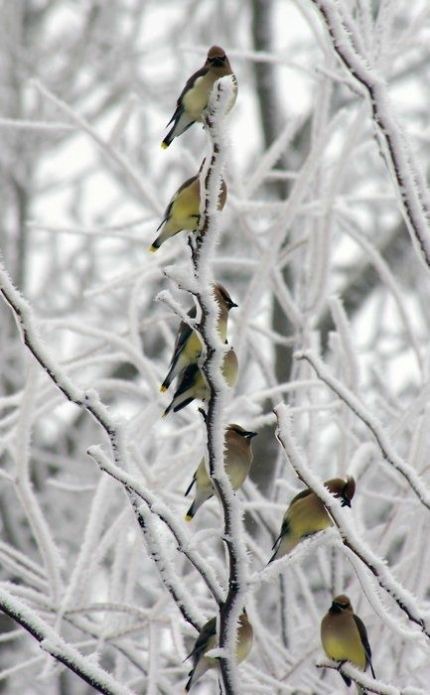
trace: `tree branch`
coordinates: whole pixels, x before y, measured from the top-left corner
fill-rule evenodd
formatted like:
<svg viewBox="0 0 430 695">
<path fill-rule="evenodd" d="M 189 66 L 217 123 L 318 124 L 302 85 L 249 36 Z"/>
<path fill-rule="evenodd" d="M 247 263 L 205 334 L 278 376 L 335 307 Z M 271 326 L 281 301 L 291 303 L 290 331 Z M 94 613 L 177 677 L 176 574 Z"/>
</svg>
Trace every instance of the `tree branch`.
<svg viewBox="0 0 430 695">
<path fill-rule="evenodd" d="M 212 148 L 211 156 L 201 176 L 202 203 L 199 228 L 192 257 L 194 274 L 200 288 L 194 293 L 201 309 L 201 320 L 198 328 L 205 348 L 205 355 L 201 368 L 208 385 L 209 395 L 205 422 L 207 437 L 208 463 L 210 476 L 222 508 L 224 519 L 224 540 L 226 544 L 229 563 L 229 586 L 227 596 L 220 610 L 219 647 L 226 655 L 219 658 L 220 668 L 225 695 L 233 695 L 240 692 L 235 661 L 236 627 L 239 616 L 243 608 L 246 580 L 246 553 L 242 537 L 243 526 L 241 510 L 224 467 L 224 448 L 225 426 L 223 416 L 228 390 L 221 369 L 225 351 L 217 332 L 217 319 L 218 309 L 212 292 L 210 264 L 218 237 L 217 220 L 217 204 L 221 189 L 222 173 L 226 156 L 227 146 L 224 133 L 224 115 L 231 97 L 233 86 L 231 78 L 224 78 L 216 83 L 212 93 L 205 120 L 205 124 Z"/>
<path fill-rule="evenodd" d="M 360 44 L 353 32 L 353 27 L 349 22 L 347 28 L 343 23 L 334 0 L 310 0 L 318 9 L 332 40 L 333 48 L 348 72 L 354 79 L 369 100 L 372 116 L 378 135 L 386 156 L 388 167 L 393 175 L 404 218 L 419 256 L 426 266 L 430 269 L 430 244 L 428 210 L 428 194 L 422 174 L 412 152 L 411 146 L 405 133 L 395 119 L 386 84 L 373 67 L 369 65 L 369 57 L 360 55 L 356 49 Z"/>
<path fill-rule="evenodd" d="M 308 361 L 318 376 L 351 410 L 366 426 L 373 435 L 385 461 L 391 465 L 407 482 L 421 503 L 430 511 L 430 492 L 411 466 L 404 461 L 396 452 L 391 445 L 382 425 L 375 416 L 369 414 L 369 412 L 356 396 L 351 392 L 340 382 L 332 376 L 318 357 L 310 351 L 296 353 L 296 359 Z"/>
<path fill-rule="evenodd" d="M 416 624 L 427 638 L 430 639 L 430 629 L 421 615 L 415 603 L 414 597 L 398 582 L 384 560 L 375 555 L 371 549 L 357 536 L 350 520 L 338 501 L 330 494 L 321 481 L 312 474 L 299 452 L 293 438 L 291 430 L 291 420 L 288 407 L 281 403 L 274 409 L 278 422 L 278 429 L 276 435 L 287 456 L 289 462 L 301 480 L 318 496 L 325 506 L 341 534 L 343 543 L 368 569 L 375 577 L 378 583 L 404 613 L 410 621 Z"/>
<path fill-rule="evenodd" d="M 4 589 L 0 587 L 0 609 L 19 624 L 40 643 L 41 648 L 63 664 L 96 690 L 105 695 L 131 695 L 131 691 L 127 687 L 120 684 L 92 660 L 80 654 L 76 649 L 65 642 L 52 628 L 36 615 L 36 613 Z"/>
</svg>

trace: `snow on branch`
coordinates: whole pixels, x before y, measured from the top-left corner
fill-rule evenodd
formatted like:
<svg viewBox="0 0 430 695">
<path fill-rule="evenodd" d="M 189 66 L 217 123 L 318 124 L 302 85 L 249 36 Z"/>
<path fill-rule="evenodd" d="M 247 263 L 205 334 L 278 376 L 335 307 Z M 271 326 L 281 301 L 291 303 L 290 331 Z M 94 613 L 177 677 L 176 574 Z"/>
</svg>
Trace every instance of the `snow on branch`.
<svg viewBox="0 0 430 695">
<path fill-rule="evenodd" d="M 430 235 L 428 205 L 428 195 L 422 174 L 416 161 L 406 134 L 402 129 L 396 119 L 393 106 L 390 100 L 386 84 L 383 79 L 369 62 L 369 55 L 361 56 L 356 47 L 361 45 L 353 24 L 349 22 L 347 28 L 342 18 L 339 3 L 333 0 L 310 0 L 318 9 L 330 35 L 335 52 L 347 70 L 368 97 L 374 122 L 390 169 L 395 181 L 405 221 L 418 254 L 428 268 L 430 267 Z"/>
<path fill-rule="evenodd" d="M 425 484 L 416 473 L 413 468 L 402 459 L 392 447 L 382 425 L 375 416 L 369 414 L 369 412 L 359 399 L 338 380 L 332 376 L 317 355 L 311 351 L 304 351 L 295 354 L 296 359 L 307 361 L 312 367 L 317 375 L 351 410 L 366 426 L 373 435 L 385 461 L 391 465 L 407 482 L 421 503 L 430 511 L 430 493 Z"/>
<path fill-rule="evenodd" d="M 38 80 L 34 78 L 31 82 L 37 91 L 63 113 L 68 116 L 71 120 L 83 133 L 87 134 L 100 149 L 110 162 L 112 162 L 119 172 L 123 172 L 132 184 L 139 198 L 149 204 L 158 215 L 161 211 L 160 204 L 154 191 L 149 188 L 148 182 L 144 182 L 141 177 L 132 166 L 126 157 L 116 150 L 109 141 L 104 140 L 97 132 L 84 118 L 79 115 L 67 104 L 62 100 L 56 96 L 44 85 Z"/>
<path fill-rule="evenodd" d="M 340 667 L 336 662 L 325 661 L 317 664 L 317 668 L 326 668 L 333 669 L 350 677 L 357 685 L 362 687 L 366 692 L 373 693 L 380 695 L 425 695 L 425 691 L 419 688 L 410 687 L 402 688 L 398 688 L 374 679 L 364 673 L 352 665 L 348 662 L 342 663 Z"/>
<path fill-rule="evenodd" d="M 39 336 L 35 325 L 30 307 L 14 287 L 4 268 L 0 267 L 0 292 L 12 309 L 22 331 L 24 342 L 36 360 L 54 383 L 69 401 L 85 409 L 94 418 L 107 434 L 110 442 L 114 459 L 120 469 L 126 467 L 127 453 L 122 440 L 121 432 L 111 417 L 107 409 L 101 402 L 97 393 L 93 390 L 82 390 L 78 388 L 61 368 L 42 342 Z M 191 621 L 193 625 L 195 621 Z"/>
<path fill-rule="evenodd" d="M 210 395 L 205 416 L 209 473 L 223 511 L 224 519 L 224 532 L 223 539 L 226 545 L 229 562 L 229 586 L 227 596 L 220 610 L 219 645 L 225 656 L 220 658 L 220 669 L 225 695 L 232 695 L 240 692 L 235 659 L 236 624 L 243 608 L 247 575 L 247 561 L 243 533 L 242 512 L 224 468 L 224 446 L 225 428 L 224 415 L 228 394 L 228 389 L 221 371 L 225 350 L 217 331 L 218 310 L 212 290 L 212 276 L 210 266 L 218 239 L 218 201 L 221 191 L 222 175 L 227 155 L 228 147 L 225 125 L 225 116 L 231 102 L 235 85 L 233 77 L 225 77 L 215 83 L 204 118 L 205 125 L 212 149 L 201 174 L 201 203 L 199 227 L 192 251 L 193 272 L 199 287 L 195 295 L 201 311 L 201 319 L 198 327 L 205 349 L 205 355 L 201 368 L 208 385 Z"/>
<path fill-rule="evenodd" d="M 203 562 L 199 554 L 194 551 L 190 546 L 188 535 L 182 524 L 178 523 L 176 516 L 168 507 L 158 500 L 142 486 L 140 482 L 114 464 L 98 446 L 89 447 L 88 453 L 101 469 L 123 485 L 125 489 L 145 502 L 149 510 L 158 516 L 165 524 L 177 542 L 177 547 L 185 556 L 200 574 L 217 603 L 222 603 L 222 591 L 211 568 Z"/>
<path fill-rule="evenodd" d="M 79 653 L 76 649 L 68 644 L 58 635 L 54 629 L 37 616 L 35 612 L 7 591 L 0 587 L 0 609 L 18 623 L 40 643 L 41 648 L 66 666 L 97 691 L 106 695 L 131 695 L 131 691 L 125 686 L 118 683 L 116 679 L 111 676 L 93 661 Z"/>
<path fill-rule="evenodd" d="M 292 433 L 292 424 L 289 409 L 285 404 L 280 404 L 274 409 L 278 422 L 278 427 L 276 435 L 287 456 L 289 462 L 303 483 L 312 490 L 322 501 L 328 510 L 341 534 L 343 543 L 350 552 L 360 559 L 376 579 L 380 587 L 390 596 L 411 622 L 416 624 L 425 636 L 430 640 L 430 628 L 421 614 L 413 595 L 404 588 L 394 576 L 385 560 L 378 557 L 356 533 L 348 514 L 341 507 L 317 477 L 313 475 L 299 452 Z"/>
</svg>

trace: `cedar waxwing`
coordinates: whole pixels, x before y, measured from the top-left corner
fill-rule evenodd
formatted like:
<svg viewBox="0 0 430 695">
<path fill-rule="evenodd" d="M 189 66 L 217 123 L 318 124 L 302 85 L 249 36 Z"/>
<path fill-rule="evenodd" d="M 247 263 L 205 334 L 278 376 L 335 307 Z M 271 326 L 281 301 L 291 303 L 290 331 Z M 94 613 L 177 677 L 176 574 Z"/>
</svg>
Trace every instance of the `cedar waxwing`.
<svg viewBox="0 0 430 695">
<path fill-rule="evenodd" d="M 332 520 L 323 503 L 311 489 L 307 488 L 295 496 L 291 502 L 283 518 L 280 534 L 271 548 L 276 550 L 270 559 L 269 563 L 286 555 L 305 537 L 327 528 L 333 524 Z M 340 478 L 330 479 L 323 484 L 337 498 L 341 499 L 341 505 L 350 507 L 355 491 L 355 480 L 349 476 L 346 481 Z"/>
<path fill-rule="evenodd" d="M 201 354 L 202 348 L 202 343 L 198 333 L 191 328 L 187 323 L 181 322 L 180 324 L 168 373 L 160 388 L 161 392 L 166 391 L 175 377 L 179 375 L 189 365 L 197 362 Z M 219 308 L 218 322 L 217 327 L 221 339 L 225 344 L 227 341 L 227 330 L 228 314 L 231 309 L 238 306 L 231 298 L 228 292 L 221 284 L 214 285 L 214 295 Z M 188 316 L 193 319 L 197 315 L 195 306 L 188 312 Z"/>
<path fill-rule="evenodd" d="M 148 250 L 152 253 L 156 252 L 161 245 L 168 239 L 183 230 L 191 231 L 195 231 L 198 227 L 200 215 L 200 172 L 204 162 L 203 162 L 199 170 L 198 174 L 185 181 L 176 192 L 170 202 L 165 212 L 164 217 L 157 230 L 162 230 L 156 238 Z M 220 197 L 218 203 L 218 209 L 222 210 L 225 204 L 227 195 L 227 188 L 225 182 L 222 180 Z"/>
<path fill-rule="evenodd" d="M 216 618 L 214 617 L 207 622 L 203 627 L 196 641 L 193 649 L 187 658 L 192 658 L 193 663 L 193 667 L 189 674 L 189 679 L 185 687 L 185 691 L 189 692 L 193 686 L 207 670 L 217 667 L 217 659 L 205 656 L 205 653 L 216 647 L 218 642 L 218 638 L 216 632 Z M 245 660 L 251 651 L 253 639 L 253 629 L 250 623 L 245 608 L 239 618 L 237 637 L 236 654 L 236 662 L 240 663 Z"/>
<path fill-rule="evenodd" d="M 245 430 L 237 424 L 231 424 L 226 428 L 225 441 L 225 461 L 224 459 L 225 470 L 230 480 L 233 489 L 236 490 L 240 488 L 248 475 L 253 459 L 253 455 L 251 441 L 258 433 Z M 204 459 L 202 459 L 185 494 L 188 495 L 195 482 L 196 486 L 196 493 L 194 501 L 190 507 L 185 518 L 187 521 L 191 521 L 199 507 L 207 500 L 213 496 L 214 492 L 211 480 L 207 472 Z"/>
<path fill-rule="evenodd" d="M 348 661 L 364 671 L 370 666 L 372 677 L 376 678 L 371 659 L 371 650 L 368 639 L 365 625 L 359 617 L 354 614 L 349 598 L 345 595 L 339 595 L 333 599 L 331 606 L 321 622 L 321 641 L 326 654 L 331 660 L 343 662 Z M 347 675 L 340 673 L 347 686 L 351 686 L 351 680 Z"/>
<path fill-rule="evenodd" d="M 164 412 L 163 416 L 166 416 L 170 411 L 177 412 L 184 408 L 195 399 L 199 399 L 205 401 L 209 396 L 209 389 L 204 376 L 197 364 L 195 363 L 189 365 L 184 371 L 171 402 Z M 229 349 L 224 358 L 222 370 L 225 380 L 229 387 L 233 387 L 237 381 L 238 371 L 238 360 L 233 348 Z"/>
<path fill-rule="evenodd" d="M 205 64 L 189 78 L 177 101 L 176 110 L 166 127 L 173 123 L 172 127 L 160 146 L 164 149 L 170 145 L 174 138 L 180 135 L 196 121 L 202 121 L 202 114 L 208 104 L 210 93 L 215 81 L 225 76 L 233 74 L 229 61 L 223 49 L 218 46 L 212 46 L 208 52 Z M 235 90 L 234 101 L 237 95 L 237 83 L 235 82 Z M 234 105 L 233 101 L 230 108 Z"/>
</svg>

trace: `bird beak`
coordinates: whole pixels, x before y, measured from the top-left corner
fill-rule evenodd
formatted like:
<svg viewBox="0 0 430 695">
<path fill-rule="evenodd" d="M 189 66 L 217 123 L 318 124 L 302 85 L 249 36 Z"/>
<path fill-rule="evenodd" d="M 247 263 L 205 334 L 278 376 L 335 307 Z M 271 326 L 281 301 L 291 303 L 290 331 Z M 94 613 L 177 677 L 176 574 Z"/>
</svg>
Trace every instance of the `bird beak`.
<svg viewBox="0 0 430 695">
<path fill-rule="evenodd" d="M 238 307 L 238 304 L 231 300 L 229 304 L 229 309 L 236 308 Z"/>
<path fill-rule="evenodd" d="M 251 439 L 255 437 L 259 433 L 255 432 L 247 431 L 249 432 L 246 432 L 245 436 L 247 439 Z"/>
<path fill-rule="evenodd" d="M 341 505 L 343 507 L 347 506 L 347 507 L 351 508 L 351 502 L 350 500 L 346 498 L 342 498 Z"/>
</svg>

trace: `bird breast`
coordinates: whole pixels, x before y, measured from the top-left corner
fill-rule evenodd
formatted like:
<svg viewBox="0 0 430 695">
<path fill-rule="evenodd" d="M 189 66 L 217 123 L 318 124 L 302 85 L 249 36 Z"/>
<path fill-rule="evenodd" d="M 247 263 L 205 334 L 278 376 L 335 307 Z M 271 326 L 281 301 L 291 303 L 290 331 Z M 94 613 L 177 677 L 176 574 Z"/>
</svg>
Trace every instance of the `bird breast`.
<svg viewBox="0 0 430 695">
<path fill-rule="evenodd" d="M 288 515 L 288 520 L 296 536 L 303 537 L 309 534 L 324 530 L 333 524 L 322 502 L 314 495 L 311 500 L 308 498 L 299 499 L 292 507 Z"/>
<path fill-rule="evenodd" d="M 253 641 L 253 631 L 251 626 L 249 623 L 244 626 L 239 627 L 238 636 L 238 644 L 236 650 L 236 659 L 237 663 L 240 663 L 246 659 L 250 652 L 252 647 Z"/>
<path fill-rule="evenodd" d="M 351 615 L 340 614 L 336 616 L 332 614 L 324 617 L 321 628 L 321 633 L 324 650 L 329 657 L 336 661 L 349 661 L 363 670 L 366 668 L 366 657 L 359 633 Z"/>
<path fill-rule="evenodd" d="M 202 111 L 207 107 L 210 92 L 217 77 L 211 72 L 209 72 L 203 76 L 197 78 L 193 86 L 183 97 L 183 104 L 189 116 L 196 121 L 201 121 Z"/>
</svg>

